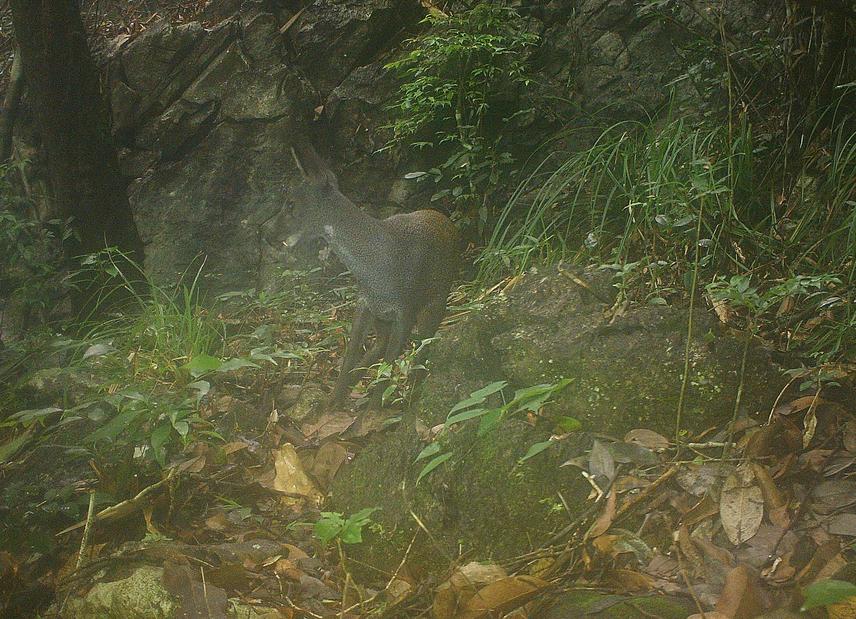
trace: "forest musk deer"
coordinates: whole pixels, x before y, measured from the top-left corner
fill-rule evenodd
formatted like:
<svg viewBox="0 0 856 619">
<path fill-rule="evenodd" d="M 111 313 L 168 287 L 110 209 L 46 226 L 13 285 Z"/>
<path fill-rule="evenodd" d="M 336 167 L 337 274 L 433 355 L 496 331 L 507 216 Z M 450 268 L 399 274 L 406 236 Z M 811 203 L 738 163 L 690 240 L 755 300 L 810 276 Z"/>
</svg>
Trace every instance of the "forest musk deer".
<svg viewBox="0 0 856 619">
<path fill-rule="evenodd" d="M 303 238 L 324 238 L 331 249 L 356 279 L 359 298 L 339 376 L 330 401 L 331 405 L 342 404 L 351 386 L 363 376 L 365 369 L 382 358 L 391 363 L 403 352 L 415 325 L 420 338 L 430 338 L 435 334 L 445 314 L 447 296 L 460 267 L 461 250 L 458 232 L 448 217 L 434 210 L 422 210 L 381 219 L 371 217 L 340 192 L 336 176 L 310 146 L 291 151 L 304 182 L 291 191 L 286 205 L 267 227 L 265 236 L 269 243 L 283 242 L 288 247 L 293 247 Z M 377 335 L 374 344 L 363 352 L 369 332 L 373 329 Z"/>
</svg>

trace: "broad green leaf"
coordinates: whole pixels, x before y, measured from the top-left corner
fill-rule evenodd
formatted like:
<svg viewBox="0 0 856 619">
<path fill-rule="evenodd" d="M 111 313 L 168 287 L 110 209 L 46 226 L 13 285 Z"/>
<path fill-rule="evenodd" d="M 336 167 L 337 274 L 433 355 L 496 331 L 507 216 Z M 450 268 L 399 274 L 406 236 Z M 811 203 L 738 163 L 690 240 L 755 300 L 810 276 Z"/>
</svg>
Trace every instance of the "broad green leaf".
<svg viewBox="0 0 856 619">
<path fill-rule="evenodd" d="M 323 544 L 327 544 L 338 535 L 345 523 L 341 513 L 331 512 L 322 512 L 321 517 L 314 525 L 314 534 L 321 540 Z"/>
<path fill-rule="evenodd" d="M 172 431 L 172 427 L 171 424 L 163 424 L 151 432 L 150 440 L 152 447 L 157 451 L 161 450 L 168 440 Z"/>
<path fill-rule="evenodd" d="M 803 591 L 805 599 L 800 611 L 806 611 L 821 606 L 826 606 L 844 601 L 852 597 L 856 597 L 856 585 L 849 582 L 831 579 L 818 581 L 806 587 Z"/>
<path fill-rule="evenodd" d="M 489 396 L 500 391 L 508 385 L 507 381 L 497 381 L 486 386 L 476 391 L 472 392 L 468 398 L 459 402 L 450 410 L 449 415 L 461 410 L 483 403 Z"/>
<path fill-rule="evenodd" d="M 179 421 L 176 421 L 173 425 L 174 428 L 179 435 L 183 437 L 186 437 L 189 431 L 190 427 L 188 422 L 183 420 Z"/>
<path fill-rule="evenodd" d="M 184 369 L 188 370 L 193 377 L 197 377 L 204 374 L 217 370 L 223 363 L 221 359 L 205 354 L 201 354 L 191 359 L 188 363 L 184 365 Z"/>
<path fill-rule="evenodd" d="M 196 391 L 197 393 L 195 398 L 197 406 L 201 400 L 210 390 L 211 384 L 207 381 L 201 380 L 203 381 L 198 381 L 188 384 L 187 387 Z"/>
<path fill-rule="evenodd" d="M 117 415 L 106 424 L 91 433 L 83 439 L 87 442 L 97 442 L 102 439 L 110 441 L 114 440 L 133 423 L 136 419 L 143 411 L 139 409 L 132 409 L 121 412 Z"/>
<path fill-rule="evenodd" d="M 495 409 L 475 408 L 469 410 L 463 411 L 451 416 L 446 420 L 445 425 L 448 428 L 458 423 L 484 415 Z"/>
<path fill-rule="evenodd" d="M 537 412 L 554 394 L 563 389 L 573 380 L 571 379 L 563 379 L 556 383 L 536 385 L 522 389 L 516 391 L 512 402 L 508 407 L 515 412 L 526 410 L 533 412 Z"/>
<path fill-rule="evenodd" d="M 25 430 L 18 436 L 0 445 L 0 465 L 11 459 L 32 437 L 32 429 Z"/>
<path fill-rule="evenodd" d="M 527 452 L 519 461 L 521 463 L 539 454 L 544 451 L 556 442 L 548 439 L 547 441 L 539 442 L 532 445 Z"/>
<path fill-rule="evenodd" d="M 22 410 L 10 416 L 9 419 L 14 420 L 25 426 L 29 426 L 35 422 L 58 412 L 62 412 L 62 409 L 54 407 L 46 407 L 48 408 Z"/>
<path fill-rule="evenodd" d="M 371 522 L 370 516 L 380 508 L 365 508 L 351 515 L 345 522 L 339 533 L 339 537 L 343 543 L 350 544 L 362 543 L 362 537 L 361 535 L 363 527 Z"/>
<path fill-rule="evenodd" d="M 582 428 L 582 423 L 577 418 L 569 416 L 561 416 L 556 419 L 556 425 L 561 431 L 566 433 L 578 431 Z"/>
<path fill-rule="evenodd" d="M 452 457 L 452 453 L 446 453 L 436 457 L 423 467 L 416 480 L 416 485 L 418 485 L 422 478 L 423 478 Z"/>
<path fill-rule="evenodd" d="M 259 365 L 249 360 L 241 358 L 231 358 L 221 363 L 216 369 L 219 372 L 228 372 L 247 367 L 259 368 Z"/>
<path fill-rule="evenodd" d="M 502 419 L 504 415 L 504 409 L 500 408 L 489 411 L 481 417 L 480 423 L 477 432 L 477 437 L 482 437 L 494 429 Z"/>
<path fill-rule="evenodd" d="M 441 451 L 441 447 L 440 443 L 434 442 L 426 446 L 419 454 L 414 461 L 414 463 L 435 455 Z"/>
<path fill-rule="evenodd" d="M 166 451 L 165 446 L 170 436 L 173 427 L 169 424 L 163 424 L 154 430 L 150 437 L 150 442 L 154 452 L 155 459 L 162 468 L 166 463 Z"/>
</svg>

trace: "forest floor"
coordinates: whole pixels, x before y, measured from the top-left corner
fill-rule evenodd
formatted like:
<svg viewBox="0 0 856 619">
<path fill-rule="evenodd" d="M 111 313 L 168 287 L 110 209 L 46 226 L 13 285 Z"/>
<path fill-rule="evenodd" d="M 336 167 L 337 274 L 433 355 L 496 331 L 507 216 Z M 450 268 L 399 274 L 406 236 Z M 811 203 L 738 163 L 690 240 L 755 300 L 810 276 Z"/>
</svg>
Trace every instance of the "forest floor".
<svg viewBox="0 0 856 619">
<path fill-rule="evenodd" d="M 854 617 L 849 589 L 837 590 L 827 579 L 853 582 L 852 541 L 856 536 L 856 428 L 851 402 L 836 397 L 837 389 L 815 390 L 808 371 L 791 382 L 807 382 L 803 396 L 770 402 L 770 417 L 687 437 L 682 445 L 643 427 L 617 437 L 598 436 L 587 457 L 573 463 L 593 487 L 584 510 L 561 526 L 550 539 L 509 560 L 485 564 L 453 559 L 443 574 L 428 574 L 403 554 L 396 570 L 356 581 L 350 551 L 374 525 L 371 506 L 356 515 L 320 511 L 338 471 L 358 455 L 365 441 L 405 422 L 399 404 L 380 411 L 331 410 L 322 405 L 327 385 L 332 383 L 352 301 L 352 290 L 333 280 L 322 294 L 301 275 L 292 274 L 294 284 L 278 296 L 251 292 L 225 296 L 218 311 L 200 310 L 160 325 L 152 317 L 119 319 L 84 336 L 53 335 L 18 364 L 18 389 L 4 389 L 4 407 L 23 408 L 0 424 L 0 480 L 2 513 L 0 565 L 0 605 L 6 616 L 97 615 L 93 591 L 111 604 L 146 605 L 92 584 L 106 574 L 129 583 L 152 578 L 185 616 L 348 617 L 462 617 L 655 616 L 758 617 L 768 610 L 832 604 L 829 616 Z M 178 358 L 166 340 L 183 324 L 186 333 L 212 327 L 225 335 L 220 350 Z M 853 367 L 827 366 L 827 385 L 854 380 Z M 587 595 L 557 615 L 548 610 L 582 590 Z M 390 399 L 410 397 L 405 376 Z M 365 401 L 365 383 L 351 394 L 354 407 Z M 470 307 L 459 293 L 456 320 Z M 421 428 L 426 440 L 439 429 Z"/>
</svg>

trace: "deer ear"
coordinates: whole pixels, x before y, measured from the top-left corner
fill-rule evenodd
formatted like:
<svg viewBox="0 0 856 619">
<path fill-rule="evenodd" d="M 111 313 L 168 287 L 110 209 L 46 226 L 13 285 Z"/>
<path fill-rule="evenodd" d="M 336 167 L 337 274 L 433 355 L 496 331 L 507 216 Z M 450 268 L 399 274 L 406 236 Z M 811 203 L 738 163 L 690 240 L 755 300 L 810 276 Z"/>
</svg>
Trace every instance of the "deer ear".
<svg viewBox="0 0 856 619">
<path fill-rule="evenodd" d="M 291 147 L 290 149 L 292 156 L 299 171 L 304 180 L 309 180 L 309 176 L 300 159 L 294 147 Z"/>
<path fill-rule="evenodd" d="M 333 188 L 338 188 L 337 178 L 333 172 L 311 145 L 308 144 L 300 146 L 296 150 L 292 147 L 292 154 L 304 179 L 317 185 L 326 185 Z"/>
</svg>

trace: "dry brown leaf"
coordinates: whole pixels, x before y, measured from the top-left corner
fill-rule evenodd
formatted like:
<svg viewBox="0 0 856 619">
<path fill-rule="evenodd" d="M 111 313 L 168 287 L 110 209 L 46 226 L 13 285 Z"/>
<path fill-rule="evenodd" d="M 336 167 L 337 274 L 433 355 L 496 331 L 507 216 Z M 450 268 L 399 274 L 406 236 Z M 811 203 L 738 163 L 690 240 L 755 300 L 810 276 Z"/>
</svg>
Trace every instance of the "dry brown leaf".
<svg viewBox="0 0 856 619">
<path fill-rule="evenodd" d="M 308 423 L 301 426 L 300 430 L 307 439 L 312 438 L 321 441 L 333 435 L 341 434 L 353 425 L 357 418 L 342 411 L 332 411 L 323 415 L 313 423 Z"/>
<path fill-rule="evenodd" d="M 705 494 L 702 499 L 695 504 L 683 517 L 682 521 L 686 526 L 691 527 L 706 519 L 719 514 L 719 505 L 709 494 Z"/>
<path fill-rule="evenodd" d="M 585 538 L 590 539 L 598 537 L 606 532 L 612 524 L 615 517 L 616 509 L 616 492 L 614 487 L 610 489 L 606 503 L 602 512 L 592 525 Z"/>
<path fill-rule="evenodd" d="M 814 511 L 820 514 L 829 514 L 843 509 L 856 503 L 856 481 L 852 480 L 831 480 L 822 482 L 815 487 L 812 496 L 812 507 Z"/>
<path fill-rule="evenodd" d="M 206 455 L 200 455 L 198 456 L 192 457 L 176 465 L 175 469 L 179 472 L 200 473 L 206 465 Z"/>
<path fill-rule="evenodd" d="M 309 471 L 323 488 L 329 488 L 339 468 L 347 459 L 347 449 L 338 443 L 330 442 L 324 444 L 319 448 Z"/>
<path fill-rule="evenodd" d="M 692 538 L 693 542 L 702 552 L 715 566 L 718 570 L 724 574 L 735 565 L 734 558 L 730 552 L 714 544 L 711 540 L 699 535 L 694 535 Z"/>
<path fill-rule="evenodd" d="M 220 511 L 205 519 L 205 527 L 213 531 L 223 531 L 229 528 L 230 523 L 226 514 L 222 511 Z"/>
<path fill-rule="evenodd" d="M 274 570 L 277 575 L 284 577 L 295 582 L 299 582 L 304 573 L 304 572 L 297 567 L 294 562 L 288 559 L 279 559 L 274 566 Z"/>
<path fill-rule="evenodd" d="M 678 530 L 677 540 L 679 549 L 684 556 L 688 559 L 687 563 L 691 566 L 696 566 L 699 570 L 703 569 L 703 559 L 701 554 L 693 542 L 688 529 L 687 525 L 681 525 Z"/>
<path fill-rule="evenodd" d="M 281 546 L 288 551 L 288 559 L 292 561 L 298 561 L 304 559 L 308 559 L 309 555 L 300 548 L 294 545 L 286 543 Z"/>
<path fill-rule="evenodd" d="M 654 580 L 648 575 L 634 570 L 618 568 L 611 571 L 609 575 L 611 580 L 615 583 L 620 591 L 625 592 L 634 592 L 649 591 L 654 588 Z"/>
<path fill-rule="evenodd" d="M 602 476 L 611 482 L 615 476 L 615 464 L 613 456 L 604 444 L 595 438 L 589 455 L 588 472 L 594 476 Z"/>
<path fill-rule="evenodd" d="M 458 619 L 484 619 L 509 612 L 527 603 L 549 586 L 548 582 L 532 576 L 512 576 L 495 581 L 480 590 L 468 601 Z"/>
<path fill-rule="evenodd" d="M 386 603 L 388 608 L 399 604 L 409 597 L 413 589 L 413 585 L 405 580 L 398 578 L 394 578 L 389 584 L 385 591 Z"/>
<path fill-rule="evenodd" d="M 762 521 L 764 503 L 761 489 L 757 484 L 751 467 L 742 464 L 724 482 L 720 500 L 720 516 L 724 530 L 730 542 L 736 546 L 746 541 L 755 535 Z"/>
<path fill-rule="evenodd" d="M 836 604 L 832 604 L 826 607 L 829 619 L 856 619 L 856 597 L 850 597 L 845 600 Z"/>
<path fill-rule="evenodd" d="M 240 441 L 234 441 L 224 444 L 220 448 L 225 455 L 229 455 L 238 451 L 248 448 L 249 444 L 247 442 L 238 440 Z"/>
<path fill-rule="evenodd" d="M 764 609 L 761 603 L 759 583 L 757 575 L 747 566 L 741 565 L 736 567 L 728 573 L 722 592 L 716 606 L 716 611 L 732 619 L 752 619 L 762 613 Z"/>
<path fill-rule="evenodd" d="M 645 429 L 633 429 L 624 436 L 624 442 L 629 443 L 633 443 L 645 447 L 654 451 L 663 450 L 667 449 L 670 444 L 669 440 L 659 433 Z"/>
<path fill-rule="evenodd" d="M 851 537 L 856 537 L 856 514 L 852 513 L 840 513 L 832 516 L 825 521 L 824 526 L 830 534 L 837 535 L 841 535 Z"/>
<path fill-rule="evenodd" d="M 303 468 L 294 446 L 289 443 L 284 443 L 274 453 L 274 463 L 275 475 L 267 487 L 284 494 L 291 498 L 304 498 L 316 505 L 320 505 L 323 496 L 306 474 Z"/>
<path fill-rule="evenodd" d="M 790 402 L 780 405 L 775 409 L 774 414 L 779 415 L 786 416 L 801 412 L 813 406 L 816 408 L 819 405 L 827 401 L 817 395 L 808 395 L 797 398 Z"/>
<path fill-rule="evenodd" d="M 786 501 L 779 491 L 768 470 L 763 464 L 753 462 L 750 465 L 757 483 L 761 490 L 765 505 L 768 512 L 786 505 Z"/>
<path fill-rule="evenodd" d="M 451 619 L 456 616 L 457 611 L 465 605 L 479 589 L 498 580 L 508 577 L 506 571 L 498 565 L 471 562 L 455 570 L 449 579 L 436 588 L 433 603 L 433 611 L 435 619 Z"/>
<path fill-rule="evenodd" d="M 840 542 L 836 539 L 830 540 L 820 545 L 816 550 L 810 561 L 800 570 L 796 577 L 798 583 L 802 586 L 806 586 L 817 580 L 817 577 L 821 570 L 840 553 Z"/>
</svg>

